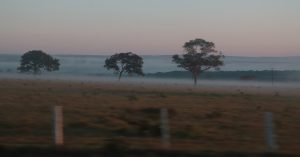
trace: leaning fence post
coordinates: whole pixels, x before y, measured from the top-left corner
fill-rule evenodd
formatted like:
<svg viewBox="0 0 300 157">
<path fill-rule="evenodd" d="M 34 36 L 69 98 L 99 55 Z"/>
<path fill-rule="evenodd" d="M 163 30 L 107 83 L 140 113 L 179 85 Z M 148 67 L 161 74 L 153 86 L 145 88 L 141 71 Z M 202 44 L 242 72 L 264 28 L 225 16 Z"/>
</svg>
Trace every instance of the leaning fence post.
<svg viewBox="0 0 300 157">
<path fill-rule="evenodd" d="M 267 152 L 271 152 L 275 151 L 278 147 L 278 145 L 276 143 L 274 131 L 273 120 L 272 113 L 270 112 L 265 112 L 264 116 L 265 128 L 265 137 L 267 148 Z"/>
<path fill-rule="evenodd" d="M 60 146 L 58 145 L 63 145 L 64 141 L 63 126 L 63 110 L 62 106 L 55 106 L 54 109 L 54 138 L 55 145 Z"/>
<path fill-rule="evenodd" d="M 168 111 L 166 108 L 162 108 L 160 111 L 160 121 L 161 135 L 162 143 L 164 148 L 169 148 L 170 146 L 170 139 L 169 128 Z"/>
</svg>

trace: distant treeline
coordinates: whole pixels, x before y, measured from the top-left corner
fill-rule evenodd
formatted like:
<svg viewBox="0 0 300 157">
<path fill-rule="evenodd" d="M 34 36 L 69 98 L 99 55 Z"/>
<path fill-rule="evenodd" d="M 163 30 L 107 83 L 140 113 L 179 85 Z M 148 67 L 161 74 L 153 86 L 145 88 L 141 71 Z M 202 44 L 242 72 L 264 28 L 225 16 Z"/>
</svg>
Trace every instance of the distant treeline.
<svg viewBox="0 0 300 157">
<path fill-rule="evenodd" d="M 199 77 L 200 79 L 211 80 L 234 80 L 255 81 L 273 81 L 271 80 L 278 81 L 300 81 L 300 71 L 289 71 L 291 70 L 283 71 L 279 71 L 265 70 L 263 71 L 207 71 L 200 74 Z M 192 77 L 190 72 L 186 71 L 172 71 L 170 72 L 160 72 L 147 74 L 148 77 L 165 78 L 190 78 Z"/>
</svg>

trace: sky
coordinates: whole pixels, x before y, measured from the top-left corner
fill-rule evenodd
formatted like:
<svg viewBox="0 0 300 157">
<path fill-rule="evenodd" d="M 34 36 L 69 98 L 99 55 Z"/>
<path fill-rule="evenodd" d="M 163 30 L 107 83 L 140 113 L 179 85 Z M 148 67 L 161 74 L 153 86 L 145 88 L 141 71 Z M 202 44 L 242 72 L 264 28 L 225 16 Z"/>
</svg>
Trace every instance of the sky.
<svg viewBox="0 0 300 157">
<path fill-rule="evenodd" d="M 138 54 L 161 55 L 184 53 L 182 46 L 185 42 L 197 38 L 201 38 L 215 43 L 217 50 L 222 51 L 224 55 L 237 56 L 300 56 L 300 0 L 0 0 L 0 53 L 23 53 L 30 50 L 42 50 L 50 54 L 94 54 L 105 55 L 120 52 L 126 52 L 130 51 Z"/>
</svg>

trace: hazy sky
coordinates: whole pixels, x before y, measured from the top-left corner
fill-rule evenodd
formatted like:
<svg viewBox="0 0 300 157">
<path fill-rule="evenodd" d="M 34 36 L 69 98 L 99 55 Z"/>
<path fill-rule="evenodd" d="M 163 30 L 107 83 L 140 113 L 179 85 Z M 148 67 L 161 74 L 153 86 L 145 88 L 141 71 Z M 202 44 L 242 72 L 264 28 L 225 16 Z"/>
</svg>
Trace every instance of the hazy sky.
<svg viewBox="0 0 300 157">
<path fill-rule="evenodd" d="M 182 53 L 182 45 L 187 41 L 196 38 L 202 38 L 215 43 L 217 49 L 222 51 L 226 55 L 255 56 L 273 56 L 300 55 L 300 0 L 0 0 L 0 53 L 22 53 L 34 49 L 40 49 L 52 54 L 108 54 L 119 52 L 131 51 L 140 54 L 167 54 Z"/>
</svg>

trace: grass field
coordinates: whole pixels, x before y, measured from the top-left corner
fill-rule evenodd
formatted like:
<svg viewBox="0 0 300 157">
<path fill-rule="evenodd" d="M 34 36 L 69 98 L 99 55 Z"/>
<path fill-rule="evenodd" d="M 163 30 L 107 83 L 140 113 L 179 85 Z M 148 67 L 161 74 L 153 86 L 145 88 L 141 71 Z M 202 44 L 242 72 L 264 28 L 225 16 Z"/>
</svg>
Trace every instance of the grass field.
<svg viewBox="0 0 300 157">
<path fill-rule="evenodd" d="M 265 151 L 263 116 L 264 112 L 273 112 L 275 129 L 279 146 L 278 153 L 300 154 L 300 89 L 294 88 L 251 87 L 227 86 L 201 86 L 197 87 L 165 84 L 131 84 L 115 82 L 89 82 L 38 80 L 17 80 L 1 79 L 0 84 L 0 145 L 12 147 L 27 146 L 53 146 L 52 115 L 53 106 L 61 105 L 64 109 L 65 148 L 95 148 L 103 146 L 112 141 L 116 141 L 117 144 L 130 149 L 161 149 L 159 112 L 160 108 L 169 108 L 170 118 L 171 150 L 182 151 L 230 151 L 260 153 Z"/>
</svg>

